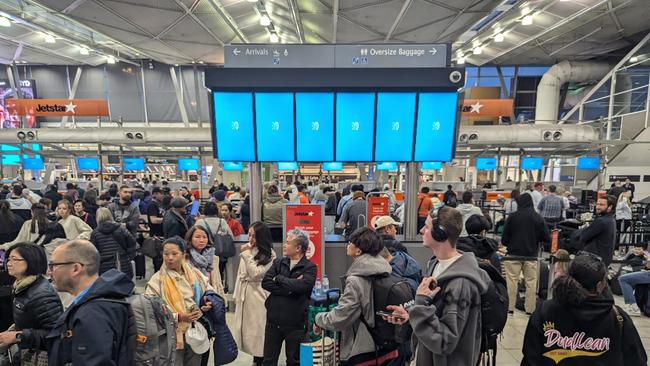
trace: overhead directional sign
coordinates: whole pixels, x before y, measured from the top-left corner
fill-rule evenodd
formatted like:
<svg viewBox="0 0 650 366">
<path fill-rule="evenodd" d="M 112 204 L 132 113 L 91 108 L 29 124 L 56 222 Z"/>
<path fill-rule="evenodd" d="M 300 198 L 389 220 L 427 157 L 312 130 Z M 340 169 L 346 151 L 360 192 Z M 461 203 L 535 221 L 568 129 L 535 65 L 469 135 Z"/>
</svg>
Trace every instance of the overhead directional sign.
<svg viewBox="0 0 650 366">
<path fill-rule="evenodd" d="M 361 45 L 251 45 L 239 44 L 226 46 L 224 50 L 224 66 L 231 68 L 443 68 L 448 66 L 449 62 L 448 44 L 411 44 L 405 45 L 383 44 Z"/>
</svg>

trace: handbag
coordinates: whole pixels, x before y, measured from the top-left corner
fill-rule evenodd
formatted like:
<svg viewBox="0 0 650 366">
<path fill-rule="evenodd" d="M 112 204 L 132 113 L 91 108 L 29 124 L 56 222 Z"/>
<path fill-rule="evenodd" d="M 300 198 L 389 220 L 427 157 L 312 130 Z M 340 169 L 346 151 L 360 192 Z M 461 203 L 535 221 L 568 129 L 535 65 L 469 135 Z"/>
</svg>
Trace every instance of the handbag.
<svg viewBox="0 0 650 366">
<path fill-rule="evenodd" d="M 212 243 L 215 249 L 215 255 L 221 258 L 228 258 L 236 256 L 236 250 L 233 239 L 228 233 L 224 234 L 221 234 L 221 228 L 224 220 L 220 220 L 218 229 L 215 233 L 211 228 L 207 220 L 203 219 L 203 223 L 205 223 L 207 231 L 211 234 L 212 238 Z"/>
<path fill-rule="evenodd" d="M 163 247 L 163 240 L 159 237 L 154 236 L 148 238 L 144 240 L 140 248 L 140 252 L 148 257 L 153 258 L 159 257 L 162 255 Z"/>
<path fill-rule="evenodd" d="M 190 347 L 194 353 L 202 355 L 210 350 L 210 344 L 207 331 L 201 322 L 196 321 L 191 324 L 190 328 L 186 331 L 185 336 L 185 341 Z"/>
</svg>

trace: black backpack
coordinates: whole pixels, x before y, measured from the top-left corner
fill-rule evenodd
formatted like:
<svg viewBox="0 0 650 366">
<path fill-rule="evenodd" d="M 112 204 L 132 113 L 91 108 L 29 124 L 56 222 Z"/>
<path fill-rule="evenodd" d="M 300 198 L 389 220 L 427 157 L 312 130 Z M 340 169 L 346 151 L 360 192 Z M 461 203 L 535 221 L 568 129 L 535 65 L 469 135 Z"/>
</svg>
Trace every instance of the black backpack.
<svg viewBox="0 0 650 366">
<path fill-rule="evenodd" d="M 504 328 L 508 318 L 508 310 L 509 302 L 506 282 L 497 269 L 486 261 L 478 260 L 479 267 L 487 273 L 491 280 L 485 293 L 481 295 L 481 352 L 490 356 L 490 351 L 492 351 L 492 360 L 491 365 L 496 365 L 497 342 L 497 338 Z"/>
<path fill-rule="evenodd" d="M 376 314 L 377 311 L 388 311 L 386 306 L 394 305 L 407 307 L 413 303 L 414 299 L 411 288 L 408 282 L 396 276 L 387 273 L 382 275 L 368 276 L 371 286 L 371 290 L 373 297 L 374 327 L 370 327 L 366 320 L 362 310 L 360 319 L 367 329 L 372 337 L 375 344 L 376 352 L 383 350 L 393 350 L 398 348 L 401 344 L 410 341 L 412 330 L 409 324 L 399 326 L 391 324 L 384 320 L 382 316 Z"/>
</svg>

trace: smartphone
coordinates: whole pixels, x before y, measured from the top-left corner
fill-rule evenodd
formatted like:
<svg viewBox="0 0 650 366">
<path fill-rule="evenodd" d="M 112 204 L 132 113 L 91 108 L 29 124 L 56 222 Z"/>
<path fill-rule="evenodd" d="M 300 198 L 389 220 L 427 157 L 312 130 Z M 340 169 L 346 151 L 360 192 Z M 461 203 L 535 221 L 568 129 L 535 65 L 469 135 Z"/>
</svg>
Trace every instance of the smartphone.
<svg viewBox="0 0 650 366">
<path fill-rule="evenodd" d="M 377 310 L 376 315 L 389 317 L 393 317 L 401 319 L 403 319 L 405 318 L 399 315 L 394 314 L 390 312 L 382 311 L 378 311 Z"/>
<path fill-rule="evenodd" d="M 196 217 L 198 213 L 200 203 L 198 200 L 194 200 L 196 201 L 193 201 L 190 214 L 192 217 Z"/>
</svg>

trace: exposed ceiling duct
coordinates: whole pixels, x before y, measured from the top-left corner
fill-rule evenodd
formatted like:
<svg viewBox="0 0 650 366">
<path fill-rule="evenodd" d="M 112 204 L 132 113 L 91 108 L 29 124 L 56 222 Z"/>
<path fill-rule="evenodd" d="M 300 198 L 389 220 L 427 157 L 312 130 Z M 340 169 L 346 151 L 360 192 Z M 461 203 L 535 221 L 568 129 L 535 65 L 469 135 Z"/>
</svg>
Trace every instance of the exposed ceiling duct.
<svg viewBox="0 0 650 366">
<path fill-rule="evenodd" d="M 568 82 L 587 82 L 600 80 L 603 77 L 611 70 L 612 66 L 608 63 L 586 62 L 576 62 L 562 61 L 549 69 L 543 76 L 538 86 L 537 93 L 535 116 L 535 124 L 556 124 L 558 121 L 558 111 L 560 100 L 560 92 L 562 85 Z"/>
<path fill-rule="evenodd" d="M 462 126 L 458 135 L 458 139 L 459 145 L 471 146 L 478 145 L 497 145 L 522 147 L 573 144 L 582 144 L 587 146 L 591 143 L 597 143 L 599 140 L 599 134 L 598 130 L 590 126 L 584 125 L 564 125 L 560 126 L 550 125 L 501 125 L 497 126 Z"/>
</svg>

